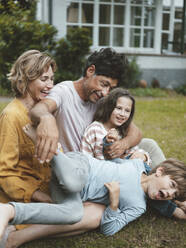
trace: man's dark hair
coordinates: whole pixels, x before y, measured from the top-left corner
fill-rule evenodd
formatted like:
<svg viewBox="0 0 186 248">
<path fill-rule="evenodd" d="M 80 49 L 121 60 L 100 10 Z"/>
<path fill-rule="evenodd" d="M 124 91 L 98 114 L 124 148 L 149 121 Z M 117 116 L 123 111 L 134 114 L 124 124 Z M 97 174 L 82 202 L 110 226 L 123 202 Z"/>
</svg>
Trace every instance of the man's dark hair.
<svg viewBox="0 0 186 248">
<path fill-rule="evenodd" d="M 99 50 L 101 51 L 96 51 L 89 56 L 86 63 L 83 73 L 84 78 L 86 75 L 87 70 L 91 65 L 95 65 L 95 74 L 104 76 L 109 77 L 113 79 L 117 79 L 118 81 L 118 86 L 120 85 L 123 79 L 128 62 L 125 56 L 125 55 L 117 53 L 114 49 L 110 48 L 103 48 Z"/>
</svg>

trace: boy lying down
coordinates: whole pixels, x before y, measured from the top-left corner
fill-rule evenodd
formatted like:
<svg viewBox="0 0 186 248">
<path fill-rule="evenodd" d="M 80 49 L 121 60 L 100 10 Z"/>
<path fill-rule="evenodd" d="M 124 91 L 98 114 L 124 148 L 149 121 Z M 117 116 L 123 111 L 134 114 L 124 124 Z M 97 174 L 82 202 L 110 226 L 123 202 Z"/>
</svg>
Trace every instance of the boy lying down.
<svg viewBox="0 0 186 248">
<path fill-rule="evenodd" d="M 0 204 L 0 237 L 2 237 L 5 229 L 8 224 L 23 224 L 27 223 L 34 224 L 73 224 L 80 221 L 83 215 L 83 206 L 82 202 L 89 201 L 104 204 L 106 207 L 101 220 L 100 227 L 102 233 L 106 235 L 112 235 L 119 231 L 126 225 L 140 216 L 146 211 L 146 205 L 147 199 L 151 199 L 151 204 L 163 214 L 167 216 L 174 216 L 181 219 L 186 219 L 185 211 L 169 200 L 176 199 L 186 199 L 186 165 L 182 162 L 175 159 L 169 159 L 164 161 L 155 168 L 147 175 L 147 166 L 141 159 L 123 160 L 123 163 L 115 163 L 110 161 L 98 160 L 88 155 L 83 154 L 79 152 L 62 153 L 58 148 L 58 154 L 54 156 L 51 162 L 52 164 L 51 196 L 56 204 L 42 203 L 27 203 L 11 202 L 7 204 Z M 30 127 L 25 130 L 30 137 L 36 139 L 32 129 Z"/>
</svg>

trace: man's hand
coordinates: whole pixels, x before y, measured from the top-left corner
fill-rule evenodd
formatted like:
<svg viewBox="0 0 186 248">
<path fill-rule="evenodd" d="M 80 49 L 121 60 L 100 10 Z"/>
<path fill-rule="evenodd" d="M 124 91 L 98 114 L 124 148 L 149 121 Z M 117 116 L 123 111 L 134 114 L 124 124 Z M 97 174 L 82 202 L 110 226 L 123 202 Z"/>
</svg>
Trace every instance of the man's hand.
<svg viewBox="0 0 186 248">
<path fill-rule="evenodd" d="M 49 203 L 53 203 L 53 202 L 50 196 L 45 193 L 41 192 L 43 191 L 37 190 L 33 193 L 31 200 L 35 202 L 42 202 Z"/>
<path fill-rule="evenodd" d="M 125 151 L 132 147 L 136 146 L 140 141 L 142 137 L 141 131 L 139 129 L 136 125 L 132 122 L 129 127 L 127 132 L 127 136 L 115 142 L 110 146 L 105 147 L 104 155 L 107 159 L 111 159 L 119 157 L 121 157 Z"/>
<path fill-rule="evenodd" d="M 174 202 L 176 203 L 179 208 L 181 208 L 186 214 L 186 201 L 180 202 L 182 201 L 175 200 Z"/>
<path fill-rule="evenodd" d="M 140 159 L 145 162 L 146 160 L 147 162 L 147 158 L 145 154 L 144 153 L 137 150 L 138 151 L 134 151 L 131 156 L 130 159 Z"/>
<path fill-rule="evenodd" d="M 186 214 L 181 208 L 177 207 L 176 208 L 174 212 L 173 211 L 173 216 L 179 219 L 183 219 L 186 220 Z"/>
<path fill-rule="evenodd" d="M 40 119 L 40 122 L 36 130 L 36 150 L 35 152 L 37 157 L 40 161 L 42 163 L 46 161 L 47 162 L 49 162 L 56 153 L 57 149 L 59 134 L 55 118 L 52 114 L 45 114 L 47 115 L 43 115 Z"/>
<path fill-rule="evenodd" d="M 119 140 L 113 143 L 112 145 L 105 147 L 104 154 L 106 158 L 111 159 L 120 157 L 125 151 L 127 149 L 128 149 L 125 142 L 123 140 L 125 139 L 120 139 L 122 140 Z"/>
<path fill-rule="evenodd" d="M 119 199 L 120 189 L 119 182 L 118 182 L 112 181 L 114 182 L 106 183 L 104 184 L 108 190 L 109 191 L 110 207 L 112 210 L 116 211 L 118 207 L 119 203 Z"/>
</svg>

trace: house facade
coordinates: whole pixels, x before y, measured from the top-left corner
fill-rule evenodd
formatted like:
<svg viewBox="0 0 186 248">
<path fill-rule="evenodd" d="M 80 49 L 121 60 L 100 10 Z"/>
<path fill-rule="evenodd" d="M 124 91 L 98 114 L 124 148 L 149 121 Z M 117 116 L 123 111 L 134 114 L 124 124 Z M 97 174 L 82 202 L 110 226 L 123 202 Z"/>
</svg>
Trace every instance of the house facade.
<svg viewBox="0 0 186 248">
<path fill-rule="evenodd" d="M 39 0 L 37 7 L 37 19 L 54 25 L 58 31 L 58 38 L 64 37 L 70 28 L 85 27 L 89 29 L 92 41 L 91 51 L 97 50 L 103 47 L 112 47 L 118 52 L 127 54 L 129 58 L 135 56 L 142 71 L 142 78 L 146 80 L 150 86 L 153 77 L 158 79 L 162 87 L 175 87 L 186 82 L 186 60 L 184 43 L 185 17 L 185 9 L 184 0 L 71 0 Z"/>
</svg>

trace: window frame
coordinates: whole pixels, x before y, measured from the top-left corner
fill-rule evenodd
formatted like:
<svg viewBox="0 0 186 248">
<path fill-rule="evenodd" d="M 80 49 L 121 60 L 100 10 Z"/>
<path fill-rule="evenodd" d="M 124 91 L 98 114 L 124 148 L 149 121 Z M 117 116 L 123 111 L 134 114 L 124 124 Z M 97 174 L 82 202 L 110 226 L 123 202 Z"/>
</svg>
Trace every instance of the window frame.
<svg viewBox="0 0 186 248">
<path fill-rule="evenodd" d="M 66 9 L 63 10 L 63 14 L 66 10 L 65 16 L 67 17 L 67 11 L 69 4 L 74 3 L 78 3 L 78 10 L 79 18 L 77 23 L 67 22 L 67 18 L 66 18 L 64 25 L 63 32 L 63 36 L 67 34 L 68 27 L 72 26 L 85 27 L 92 28 L 92 43 L 91 50 L 96 50 L 105 47 L 109 46 L 113 47 L 116 51 L 121 52 L 129 53 L 148 54 L 160 54 L 161 52 L 162 34 L 168 34 L 169 38 L 173 35 L 174 31 L 174 22 L 171 18 L 172 15 L 170 13 L 170 23 L 172 20 L 173 24 L 169 23 L 169 30 L 162 30 L 163 5 L 163 0 L 157 0 L 151 5 L 146 4 L 145 0 L 140 0 L 142 1 L 140 4 L 136 3 L 131 3 L 131 0 L 126 0 L 122 3 L 117 3 L 112 0 L 110 2 L 95 0 L 64 0 Z M 99 5 L 106 5 L 110 6 L 111 10 L 111 14 L 110 18 L 111 20 L 109 24 L 99 24 Z M 93 8 L 93 23 L 84 23 L 81 21 L 82 11 L 82 4 L 92 4 Z M 142 10 L 141 25 L 137 26 L 131 24 L 131 7 L 140 7 Z M 103 46 L 99 45 L 99 27 L 108 27 L 110 32 L 109 37 L 109 44 Z M 123 24 L 114 24 L 114 6 L 124 6 L 125 10 Z M 146 7 L 154 7 L 154 23 L 150 26 L 146 26 L 144 22 L 144 12 Z M 132 28 L 139 29 L 140 31 L 140 47 L 131 46 L 130 41 L 131 34 L 130 33 Z M 153 47 L 144 47 L 144 34 L 146 30 L 150 30 L 154 32 L 153 37 L 154 42 Z M 123 33 L 123 38 L 120 46 L 115 46 L 114 41 L 114 28 L 120 28 Z M 169 44 L 168 46 L 168 50 L 171 51 L 173 45 Z M 174 5 L 171 9 L 172 13 L 175 11 Z"/>
</svg>

